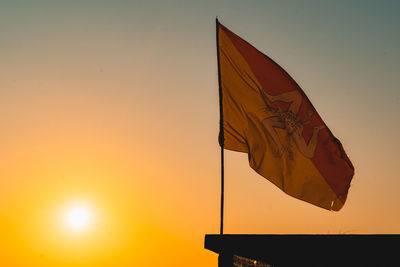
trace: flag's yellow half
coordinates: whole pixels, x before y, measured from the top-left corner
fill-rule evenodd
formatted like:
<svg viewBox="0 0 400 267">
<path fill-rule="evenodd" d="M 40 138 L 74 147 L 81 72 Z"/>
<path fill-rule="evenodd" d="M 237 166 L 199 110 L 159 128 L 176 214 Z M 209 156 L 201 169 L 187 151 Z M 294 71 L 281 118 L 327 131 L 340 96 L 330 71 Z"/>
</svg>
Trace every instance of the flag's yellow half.
<svg viewBox="0 0 400 267">
<path fill-rule="evenodd" d="M 319 116 L 302 90 L 296 83 L 280 66 L 222 25 L 218 23 L 218 38 L 220 81 L 221 87 L 224 148 L 231 150 L 248 153 L 250 165 L 255 171 L 269 180 L 289 195 L 329 210 L 339 210 L 344 205 L 354 170 L 339 141 L 334 136 Z"/>
</svg>

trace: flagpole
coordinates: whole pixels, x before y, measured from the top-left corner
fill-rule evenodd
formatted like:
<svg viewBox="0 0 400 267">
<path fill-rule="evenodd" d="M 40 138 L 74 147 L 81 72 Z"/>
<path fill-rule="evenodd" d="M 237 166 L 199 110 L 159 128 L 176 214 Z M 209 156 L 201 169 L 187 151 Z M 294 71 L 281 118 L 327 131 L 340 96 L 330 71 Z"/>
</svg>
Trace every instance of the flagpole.
<svg viewBox="0 0 400 267">
<path fill-rule="evenodd" d="M 217 16 L 216 19 L 216 37 L 217 51 L 218 71 L 218 75 L 219 97 L 220 119 L 219 138 L 219 142 L 221 150 L 221 193 L 220 216 L 220 235 L 223 235 L 223 230 L 224 208 L 224 140 L 223 117 L 223 107 L 222 94 L 221 79 L 220 66 L 219 43 L 219 22 Z"/>
</svg>

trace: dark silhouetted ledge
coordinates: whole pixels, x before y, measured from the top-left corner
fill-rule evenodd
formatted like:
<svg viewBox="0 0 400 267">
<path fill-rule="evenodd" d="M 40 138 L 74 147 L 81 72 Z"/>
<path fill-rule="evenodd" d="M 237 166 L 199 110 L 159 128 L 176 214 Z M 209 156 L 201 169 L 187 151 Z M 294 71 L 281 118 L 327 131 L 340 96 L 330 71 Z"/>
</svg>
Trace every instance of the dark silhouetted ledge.
<svg viewBox="0 0 400 267">
<path fill-rule="evenodd" d="M 235 255 L 259 261 L 275 266 L 387 266 L 400 266 L 399 255 L 400 235 L 333 235 L 227 235 L 209 234 L 205 236 L 205 248 L 219 254 L 220 262 L 220 266 L 232 266 L 229 262 L 231 258 Z"/>
</svg>

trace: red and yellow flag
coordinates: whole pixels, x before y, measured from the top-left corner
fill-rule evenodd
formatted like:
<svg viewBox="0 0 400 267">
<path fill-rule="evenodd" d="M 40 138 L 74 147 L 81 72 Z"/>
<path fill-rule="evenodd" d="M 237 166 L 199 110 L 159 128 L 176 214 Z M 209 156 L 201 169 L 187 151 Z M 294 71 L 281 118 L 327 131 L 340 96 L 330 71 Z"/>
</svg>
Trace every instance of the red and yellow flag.
<svg viewBox="0 0 400 267">
<path fill-rule="evenodd" d="M 339 211 L 345 203 L 352 178 L 354 174 L 354 168 L 346 154 L 339 140 L 335 138 L 297 83 L 278 64 L 222 25 L 217 22 L 219 74 L 221 105 L 221 117 L 223 129 L 220 134 L 223 138 L 223 148 L 236 151 L 248 153 L 250 166 L 258 173 L 270 181 L 291 196 L 329 210 Z"/>
</svg>

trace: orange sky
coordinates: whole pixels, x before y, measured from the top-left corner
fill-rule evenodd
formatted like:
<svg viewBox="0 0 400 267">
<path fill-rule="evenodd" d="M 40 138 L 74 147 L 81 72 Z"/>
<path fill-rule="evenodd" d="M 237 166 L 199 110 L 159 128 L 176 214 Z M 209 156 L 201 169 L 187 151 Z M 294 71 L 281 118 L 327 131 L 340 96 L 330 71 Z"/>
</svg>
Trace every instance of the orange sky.
<svg viewBox="0 0 400 267">
<path fill-rule="evenodd" d="M 39 1 L 5 1 L 0 4 L 0 178 L 0 266 L 216 266 L 217 255 L 203 248 L 204 234 L 219 232 L 219 147 L 217 143 L 219 111 L 215 38 L 215 15 L 225 25 L 271 57 L 287 70 L 303 89 L 333 133 L 341 140 L 356 169 L 346 204 L 338 213 L 326 211 L 288 196 L 249 168 L 246 154 L 226 151 L 225 233 L 400 233 L 398 157 L 400 127 L 398 82 L 400 57 L 398 3 L 378 4 L 372 1 L 323 3 L 305 0 L 302 5 L 287 2 L 241 1 L 195 2 L 163 1 Z M 91 207 L 93 221 L 85 231 L 74 232 L 66 226 L 65 211 L 75 203 L 84 203 Z"/>
</svg>

